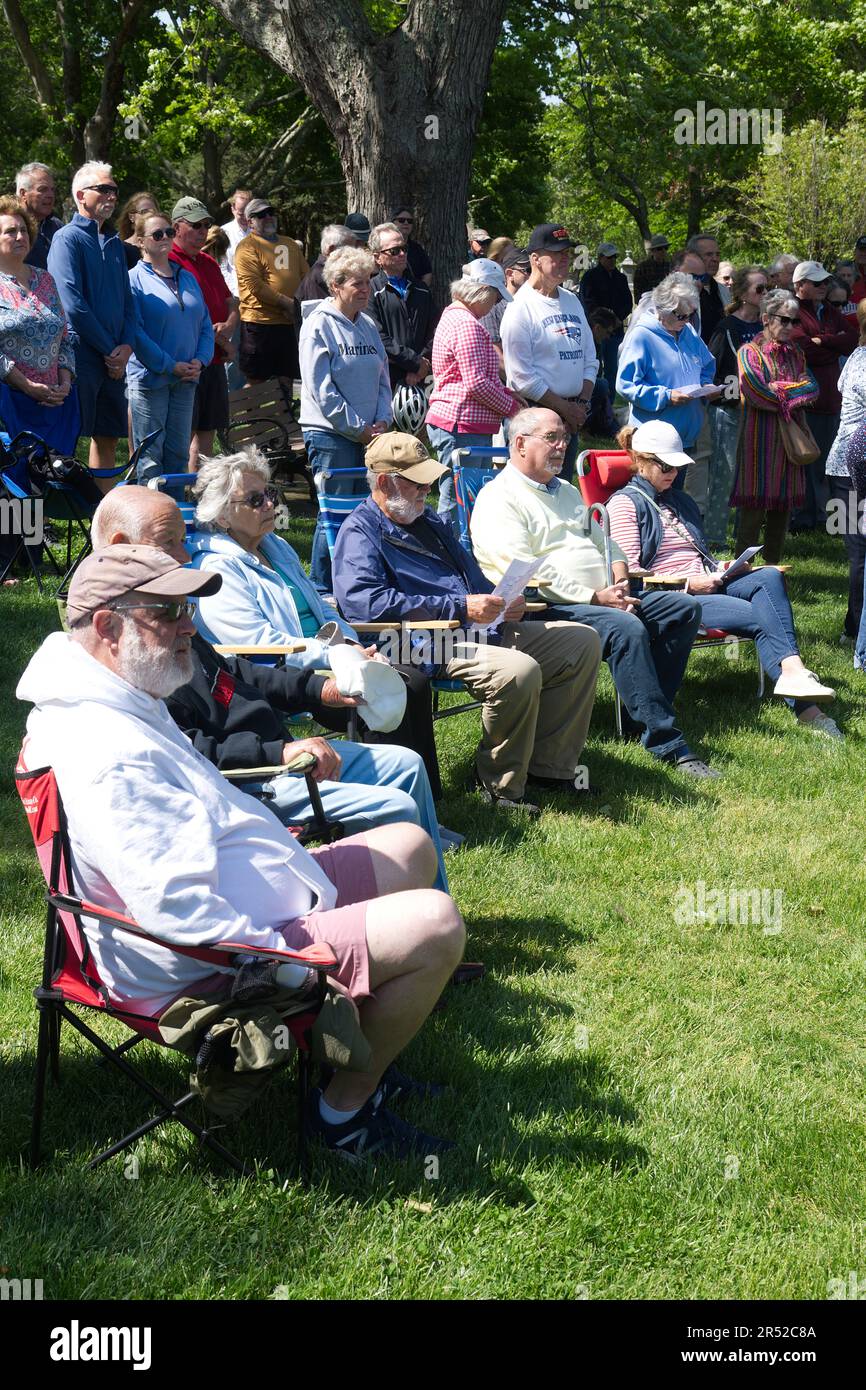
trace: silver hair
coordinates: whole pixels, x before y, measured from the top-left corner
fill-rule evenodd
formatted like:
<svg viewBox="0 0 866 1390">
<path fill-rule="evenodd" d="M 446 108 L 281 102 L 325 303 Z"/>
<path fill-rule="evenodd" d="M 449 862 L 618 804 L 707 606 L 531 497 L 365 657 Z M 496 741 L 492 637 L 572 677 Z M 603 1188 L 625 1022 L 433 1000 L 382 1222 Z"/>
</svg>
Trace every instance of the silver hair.
<svg viewBox="0 0 866 1390">
<path fill-rule="evenodd" d="M 780 288 L 769 291 L 763 298 L 761 304 L 761 311 L 762 317 L 776 317 L 790 306 L 794 313 L 798 313 L 800 308 L 799 302 L 794 294 L 788 289 Z"/>
<path fill-rule="evenodd" d="M 769 273 L 773 274 L 777 274 L 787 266 L 795 266 L 800 263 L 800 258 L 791 253 L 783 253 L 775 259 L 769 268 Z"/>
<path fill-rule="evenodd" d="M 153 514 L 159 510 L 159 503 L 177 505 L 167 493 L 140 485 L 130 485 L 112 489 L 97 506 L 91 521 L 91 538 L 95 550 L 109 545 L 111 535 L 121 532 L 127 537 L 130 544 L 140 544 Z"/>
<path fill-rule="evenodd" d="M 451 283 L 450 290 L 452 300 L 456 300 L 466 305 L 476 304 L 497 287 L 479 281 L 465 275 Z"/>
<path fill-rule="evenodd" d="M 346 245 L 331 254 L 326 261 L 323 270 L 323 277 L 329 290 L 344 283 L 348 278 L 370 278 L 377 270 L 376 262 L 370 252 L 363 248 Z"/>
<path fill-rule="evenodd" d="M 534 433 L 539 424 L 543 408 L 535 407 L 528 407 L 522 409 L 509 420 L 509 441 L 515 441 L 518 435 L 526 436 Z"/>
<path fill-rule="evenodd" d="M 715 234 L 699 232 L 690 237 L 686 243 L 685 250 L 692 252 L 699 255 L 701 254 L 698 248 L 700 242 L 710 240 L 714 242 L 718 245 L 718 238 Z"/>
<path fill-rule="evenodd" d="M 327 224 L 322 231 L 320 245 L 320 252 L 325 257 L 338 248 L 353 243 L 354 239 L 351 231 L 339 224 Z"/>
<path fill-rule="evenodd" d="M 667 276 L 652 292 L 652 305 L 658 314 L 673 312 L 686 305 L 693 314 L 699 307 L 699 290 L 692 276 L 676 270 Z"/>
<path fill-rule="evenodd" d="M 381 238 L 385 232 L 394 233 L 400 236 L 402 242 L 405 244 L 405 236 L 402 230 L 393 222 L 388 221 L 377 225 L 372 228 L 368 241 L 369 250 L 374 253 L 382 251 Z"/>
<path fill-rule="evenodd" d="M 112 165 L 104 161 L 91 161 L 80 167 L 73 176 L 71 188 L 73 200 L 77 202 L 76 193 L 84 188 L 95 179 L 103 171 L 112 174 Z"/>
<path fill-rule="evenodd" d="M 47 173 L 54 179 L 53 172 L 49 166 L 40 162 L 32 162 L 22 166 L 15 176 L 16 193 L 22 190 L 29 191 L 33 180 L 39 173 Z"/>
<path fill-rule="evenodd" d="M 253 445 L 232 454 L 213 457 L 201 464 L 193 491 L 197 499 L 196 520 L 201 526 L 222 529 L 222 518 L 236 489 L 240 486 L 244 472 L 251 472 L 261 477 L 265 485 L 270 481 L 272 470 L 263 453 Z"/>
</svg>

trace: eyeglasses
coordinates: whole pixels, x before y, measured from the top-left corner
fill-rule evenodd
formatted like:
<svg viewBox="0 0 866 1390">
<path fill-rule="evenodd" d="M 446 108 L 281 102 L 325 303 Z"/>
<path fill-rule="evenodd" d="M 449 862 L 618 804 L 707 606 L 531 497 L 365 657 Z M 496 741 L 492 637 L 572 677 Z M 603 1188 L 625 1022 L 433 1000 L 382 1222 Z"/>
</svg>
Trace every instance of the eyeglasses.
<svg viewBox="0 0 866 1390">
<path fill-rule="evenodd" d="M 140 603 L 117 605 L 112 605 L 113 611 L 120 613 L 131 612 L 141 610 L 150 610 L 159 614 L 160 620 L 171 622 L 177 622 L 183 617 L 192 618 L 196 610 L 195 600 L 188 599 L 172 601 L 165 603 Z"/>
<path fill-rule="evenodd" d="M 100 184 L 86 187 L 86 191 L 97 191 L 106 196 L 111 195 L 117 196 L 119 190 L 117 186 L 112 184 Z"/>
<path fill-rule="evenodd" d="M 550 445 L 558 445 L 567 446 L 570 441 L 571 436 L 565 433 L 559 433 L 550 432 L 539 435 L 534 433 L 530 437 L 541 439 Z"/>
<path fill-rule="evenodd" d="M 245 497 L 232 499 L 236 505 L 246 506 L 255 511 L 261 510 L 266 504 L 275 505 L 279 496 L 277 488 L 273 486 L 268 486 L 264 490 L 250 493 Z"/>
<path fill-rule="evenodd" d="M 271 207 L 267 207 L 258 211 L 254 214 L 249 214 L 248 220 L 255 220 L 276 215 L 275 214 L 275 210 Z"/>
<path fill-rule="evenodd" d="M 688 322 L 692 316 L 691 313 L 682 314 L 675 311 L 668 311 L 670 316 L 682 323 Z"/>
<path fill-rule="evenodd" d="M 762 294 L 766 292 L 768 288 L 768 284 L 763 284 L 756 286 L 752 287 L 752 292 Z"/>
<path fill-rule="evenodd" d="M 406 252 L 405 247 L 401 246 L 400 247 L 386 248 L 381 248 L 381 253 L 393 257 L 405 256 Z"/>
<path fill-rule="evenodd" d="M 153 240 L 158 242 L 164 239 L 169 239 L 173 238 L 173 229 L 170 227 L 161 229 L 146 233 L 146 236 Z"/>
<path fill-rule="evenodd" d="M 774 316 L 780 323 L 786 326 L 789 326 L 797 324 L 801 322 L 800 316 L 790 316 L 779 314 Z"/>
</svg>

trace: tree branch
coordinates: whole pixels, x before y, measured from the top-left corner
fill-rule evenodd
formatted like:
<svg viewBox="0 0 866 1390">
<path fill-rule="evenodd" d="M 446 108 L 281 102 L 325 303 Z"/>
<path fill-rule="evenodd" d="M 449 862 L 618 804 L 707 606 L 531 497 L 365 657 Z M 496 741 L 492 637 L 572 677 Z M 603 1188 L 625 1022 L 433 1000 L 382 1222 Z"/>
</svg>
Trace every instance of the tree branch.
<svg viewBox="0 0 866 1390">
<path fill-rule="evenodd" d="M 18 0 L 2 0 L 5 16 L 17 48 L 33 82 L 39 104 L 50 110 L 55 117 L 59 116 L 53 84 L 49 71 L 34 47 L 27 22 L 23 14 Z"/>
</svg>

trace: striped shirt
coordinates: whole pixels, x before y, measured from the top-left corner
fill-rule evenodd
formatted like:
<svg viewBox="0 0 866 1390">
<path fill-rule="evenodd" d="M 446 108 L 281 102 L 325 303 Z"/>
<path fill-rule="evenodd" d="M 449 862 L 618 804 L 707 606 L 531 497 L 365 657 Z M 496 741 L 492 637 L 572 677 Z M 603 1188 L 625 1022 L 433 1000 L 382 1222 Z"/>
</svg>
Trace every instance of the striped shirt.
<svg viewBox="0 0 866 1390">
<path fill-rule="evenodd" d="M 706 572 L 704 562 L 692 543 L 680 536 L 670 523 L 672 515 L 662 500 L 657 498 L 663 529 L 663 539 L 653 563 L 653 574 L 702 574 Z M 610 519 L 611 535 L 627 557 L 630 570 L 640 568 L 640 538 L 634 502 L 621 491 L 611 496 L 606 505 Z"/>
</svg>

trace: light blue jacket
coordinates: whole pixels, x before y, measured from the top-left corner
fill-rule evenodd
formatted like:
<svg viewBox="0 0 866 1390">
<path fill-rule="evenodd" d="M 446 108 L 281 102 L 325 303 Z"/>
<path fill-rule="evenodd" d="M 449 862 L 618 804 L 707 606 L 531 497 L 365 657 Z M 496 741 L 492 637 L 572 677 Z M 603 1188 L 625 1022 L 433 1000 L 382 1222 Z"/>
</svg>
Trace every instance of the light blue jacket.
<svg viewBox="0 0 866 1390">
<path fill-rule="evenodd" d="M 172 375 L 177 362 L 188 362 L 196 357 L 207 368 L 213 356 L 214 336 L 212 323 L 197 281 L 191 273 L 170 262 L 171 268 L 177 276 L 177 285 L 183 307 L 173 289 L 146 261 L 140 260 L 129 275 L 137 326 L 133 354 L 127 365 L 127 377 L 147 388 L 160 388 L 178 379 Z"/>
<path fill-rule="evenodd" d="M 276 568 L 272 569 L 253 556 L 224 532 L 198 530 L 187 541 L 194 568 L 220 573 L 223 583 L 217 594 L 198 600 L 195 621 L 202 636 L 211 643 L 240 644 L 277 644 L 300 639 L 306 642 L 305 651 L 286 657 L 288 665 L 304 670 L 330 667 L 328 648 L 314 638 L 304 638 L 299 614 L 290 586 L 297 588 L 320 625 L 335 619 L 346 636 L 357 640 L 353 629 L 325 604 L 307 576 L 295 551 L 285 540 L 271 532 L 261 542 L 261 551 Z"/>
<path fill-rule="evenodd" d="M 377 328 L 372 319 L 361 312 L 354 321 L 347 318 L 330 298 L 323 301 L 304 301 L 302 308 L 304 318 L 299 337 L 299 354 L 302 385 L 299 423 L 303 429 L 331 431 L 355 441 L 359 440 L 364 430 L 378 421 L 392 422 L 390 377 L 387 357 Z"/>
<path fill-rule="evenodd" d="M 677 337 L 667 331 L 653 314 L 644 319 L 624 341 L 618 367 L 616 388 L 630 403 L 629 424 L 637 424 L 660 419 L 674 426 L 681 436 L 684 448 L 688 450 L 697 440 L 703 422 L 705 406 L 699 399 L 671 406 L 669 397 L 675 388 L 694 384 L 707 385 L 713 383 L 716 367 L 715 360 L 692 325 L 687 323 Z"/>
</svg>

